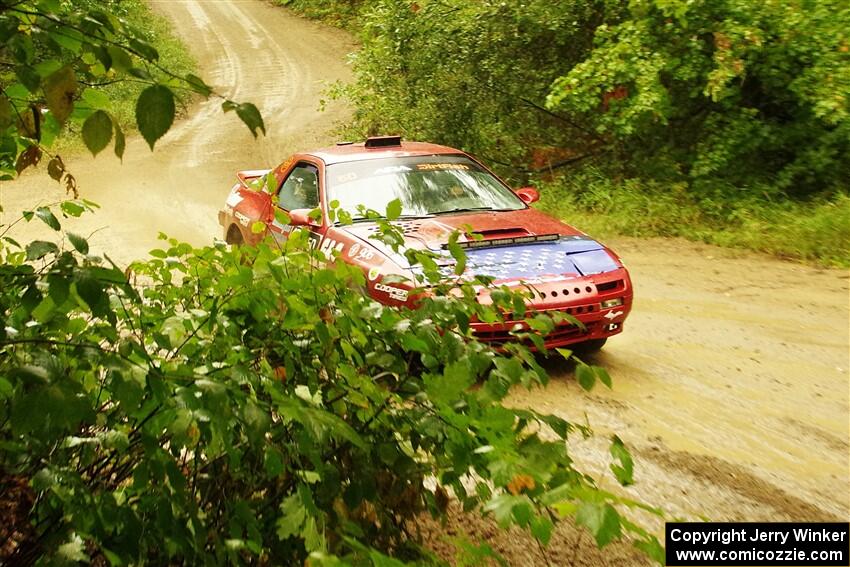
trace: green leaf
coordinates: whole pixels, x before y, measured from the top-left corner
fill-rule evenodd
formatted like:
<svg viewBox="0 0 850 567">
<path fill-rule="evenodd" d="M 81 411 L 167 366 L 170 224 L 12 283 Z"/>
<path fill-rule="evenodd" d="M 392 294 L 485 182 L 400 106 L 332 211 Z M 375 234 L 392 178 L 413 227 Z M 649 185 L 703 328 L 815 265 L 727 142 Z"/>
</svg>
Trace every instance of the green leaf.
<svg viewBox="0 0 850 567">
<path fill-rule="evenodd" d="M 159 53 L 152 45 L 145 41 L 135 38 L 130 38 L 129 43 L 130 47 L 144 58 L 150 61 L 157 61 L 159 58 Z"/>
<path fill-rule="evenodd" d="M 266 447 L 264 458 L 264 466 L 266 473 L 269 478 L 275 478 L 283 472 L 283 463 L 280 451 L 272 447 Z"/>
<path fill-rule="evenodd" d="M 454 272 L 457 275 L 461 275 L 464 273 L 466 265 L 466 252 L 458 245 L 456 241 L 452 241 L 450 240 L 448 244 L 449 252 L 456 261 Z"/>
<path fill-rule="evenodd" d="M 173 123 L 175 115 L 175 105 L 174 96 L 170 89 L 162 85 L 154 85 L 145 89 L 138 98 L 136 106 L 136 120 L 140 132 L 152 150 L 157 140 L 161 138 L 170 128 Z"/>
<path fill-rule="evenodd" d="M 59 123 L 64 123 L 73 110 L 73 105 L 77 87 L 77 81 L 75 73 L 72 67 L 66 66 L 45 78 L 43 82 L 43 88 L 48 108 Z"/>
<path fill-rule="evenodd" d="M 572 350 L 567 349 L 563 348 L 557 348 L 555 349 L 565 360 L 569 360 L 572 356 Z"/>
<path fill-rule="evenodd" d="M 128 72 L 133 66 L 132 58 L 124 49 L 116 46 L 108 46 L 107 50 L 112 62 L 112 68 L 122 72 Z"/>
<path fill-rule="evenodd" d="M 576 514 L 576 523 L 587 527 L 595 539 L 599 548 L 603 547 L 621 535 L 621 531 L 620 518 L 617 512 L 610 504 L 594 502 L 585 502 L 580 505 Z"/>
<path fill-rule="evenodd" d="M 50 38 L 63 48 L 75 54 L 79 53 L 84 39 L 83 35 L 78 31 L 68 26 L 61 26 L 60 28 L 53 30 L 49 34 Z"/>
<path fill-rule="evenodd" d="M 114 150 L 115 155 L 122 160 L 125 151 L 126 145 L 126 141 L 125 136 L 122 130 L 117 122 L 115 122 L 114 126 L 115 139 Z"/>
<path fill-rule="evenodd" d="M 66 234 L 68 239 L 77 251 L 82 254 L 88 254 L 89 250 L 89 245 L 86 239 L 81 236 L 77 235 L 73 233 L 67 232 Z"/>
<path fill-rule="evenodd" d="M 36 93 L 41 84 L 41 76 L 32 68 L 28 66 L 20 66 L 15 70 L 15 74 L 18 80 L 32 93 Z"/>
<path fill-rule="evenodd" d="M 576 366 L 575 372 L 577 380 L 582 388 L 587 391 L 592 389 L 596 380 L 596 376 L 591 367 L 583 363 L 581 363 Z"/>
<path fill-rule="evenodd" d="M 394 199 L 388 203 L 386 209 L 386 218 L 391 221 L 399 218 L 402 212 L 402 204 L 400 199 Z"/>
<path fill-rule="evenodd" d="M 664 565 L 666 560 L 666 556 L 664 548 L 656 538 L 652 537 L 646 540 L 642 540 L 634 541 L 634 546 L 644 552 L 652 559 L 660 565 Z"/>
<path fill-rule="evenodd" d="M 62 228 L 58 220 L 49 208 L 45 207 L 40 207 L 35 211 L 35 215 L 52 229 L 58 231 Z"/>
<path fill-rule="evenodd" d="M 260 113 L 256 106 L 251 103 L 241 103 L 236 108 L 236 113 L 243 122 L 250 130 L 255 139 L 257 136 L 257 130 L 261 130 L 265 136 L 266 132 L 264 122 Z"/>
<path fill-rule="evenodd" d="M 373 567 L 404 567 L 408 564 L 391 557 L 385 555 L 375 550 L 369 550 L 369 558 L 371 559 Z"/>
<path fill-rule="evenodd" d="M 306 510 L 299 496 L 295 495 L 289 495 L 283 502 L 281 506 L 281 515 L 276 522 L 276 532 L 279 539 L 284 540 L 299 533 L 306 517 Z"/>
<path fill-rule="evenodd" d="M 64 201 L 59 205 L 64 214 L 74 217 L 79 217 L 86 210 L 85 207 L 78 202 L 71 200 L 67 200 L 69 201 Z"/>
<path fill-rule="evenodd" d="M 107 110 L 111 109 L 111 101 L 107 95 L 101 90 L 93 88 L 87 88 L 81 95 L 82 100 L 94 109 Z"/>
<path fill-rule="evenodd" d="M 70 284 L 70 280 L 62 275 L 54 274 L 48 277 L 49 287 L 49 295 L 56 306 L 62 306 L 69 296 Z"/>
<path fill-rule="evenodd" d="M 190 73 L 185 76 L 185 80 L 189 85 L 191 89 L 200 94 L 207 97 L 213 93 L 212 88 L 208 85 L 199 77 L 195 75 Z"/>
<path fill-rule="evenodd" d="M 113 127 L 112 121 L 108 114 L 102 110 L 98 110 L 87 118 L 82 127 L 82 137 L 84 142 L 93 155 L 96 155 L 106 147 L 112 139 Z"/>
<path fill-rule="evenodd" d="M 109 312 L 109 299 L 101 283 L 94 278 L 87 276 L 83 276 L 74 283 L 78 294 L 95 316 L 102 317 L 107 316 Z"/>
<path fill-rule="evenodd" d="M 551 520 L 545 516 L 540 516 L 533 518 L 530 524 L 530 530 L 533 536 L 545 546 L 549 544 L 554 526 Z"/>
<path fill-rule="evenodd" d="M 610 467 L 615 476 L 622 486 L 627 486 L 634 483 L 633 476 L 634 464 L 630 453 L 622 441 L 618 436 L 614 435 L 609 449 L 611 456 L 620 462 L 620 464 L 612 463 Z"/>
<path fill-rule="evenodd" d="M 612 381 L 610 376 L 606 369 L 602 367 L 598 366 L 592 366 L 593 369 L 598 379 L 609 388 L 612 388 Z"/>
<path fill-rule="evenodd" d="M 251 226 L 251 232 L 254 234 L 262 234 L 267 228 L 265 223 L 261 221 L 254 221 Z"/>
</svg>

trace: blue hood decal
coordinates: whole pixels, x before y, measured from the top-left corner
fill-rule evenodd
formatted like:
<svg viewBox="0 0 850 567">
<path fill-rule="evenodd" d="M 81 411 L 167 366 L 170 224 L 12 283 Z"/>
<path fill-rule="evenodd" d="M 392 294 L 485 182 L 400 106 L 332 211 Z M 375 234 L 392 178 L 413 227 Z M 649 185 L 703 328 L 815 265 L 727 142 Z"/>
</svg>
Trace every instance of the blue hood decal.
<svg viewBox="0 0 850 567">
<path fill-rule="evenodd" d="M 466 250 L 467 258 L 467 274 L 472 275 L 485 275 L 494 277 L 498 280 L 513 279 L 528 279 L 546 275 L 584 276 L 616 270 L 620 267 L 598 242 L 583 236 L 565 237 L 555 241 L 490 248 L 471 248 Z"/>
</svg>

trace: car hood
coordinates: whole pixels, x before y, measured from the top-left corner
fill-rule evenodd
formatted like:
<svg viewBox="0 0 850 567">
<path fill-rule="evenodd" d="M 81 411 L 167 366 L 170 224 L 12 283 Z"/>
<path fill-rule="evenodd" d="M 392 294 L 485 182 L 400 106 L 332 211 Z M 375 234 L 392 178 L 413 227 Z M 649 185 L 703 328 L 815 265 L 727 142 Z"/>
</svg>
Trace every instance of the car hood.
<svg viewBox="0 0 850 567">
<path fill-rule="evenodd" d="M 616 270 L 621 265 L 603 246 L 576 229 L 531 208 L 515 211 L 453 214 L 421 219 L 403 219 L 392 222 L 403 231 L 406 248 L 433 251 L 442 257 L 437 263 L 449 273 L 456 263 L 444 247 L 455 230 L 466 230 L 483 235 L 483 240 L 468 240 L 462 235 L 459 240 L 466 248 L 467 260 L 466 276 L 486 275 L 495 277 L 497 281 L 526 280 L 548 275 L 569 276 L 582 276 Z M 376 223 L 360 223 L 338 228 L 383 253 L 401 268 L 407 270 L 410 266 L 403 254 L 393 251 L 390 246 L 373 237 L 379 232 Z"/>
</svg>

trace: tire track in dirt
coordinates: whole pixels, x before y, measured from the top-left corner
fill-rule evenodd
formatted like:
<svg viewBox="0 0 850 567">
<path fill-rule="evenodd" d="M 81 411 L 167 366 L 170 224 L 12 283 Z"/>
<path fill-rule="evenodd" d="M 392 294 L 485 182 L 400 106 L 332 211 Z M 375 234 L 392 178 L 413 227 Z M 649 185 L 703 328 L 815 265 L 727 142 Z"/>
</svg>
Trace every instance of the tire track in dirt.
<svg viewBox="0 0 850 567">
<path fill-rule="evenodd" d="M 673 475 L 684 473 L 701 482 L 725 488 L 772 509 L 774 512 L 767 511 L 765 521 L 778 521 L 780 516 L 788 521 L 821 522 L 840 522 L 842 517 L 826 512 L 817 506 L 784 491 L 745 469 L 710 455 L 697 455 L 681 451 L 665 451 L 655 446 L 652 450 L 638 449 L 639 458 L 651 459 Z"/>
</svg>

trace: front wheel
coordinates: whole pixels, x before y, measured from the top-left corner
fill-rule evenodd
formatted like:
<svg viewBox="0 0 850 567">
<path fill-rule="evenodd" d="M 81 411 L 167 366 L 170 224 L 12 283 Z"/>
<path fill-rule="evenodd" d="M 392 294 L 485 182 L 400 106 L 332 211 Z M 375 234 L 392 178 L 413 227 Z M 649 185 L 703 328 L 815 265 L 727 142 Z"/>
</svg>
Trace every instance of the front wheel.
<svg viewBox="0 0 850 567">
<path fill-rule="evenodd" d="M 240 246 L 244 244 L 244 240 L 242 236 L 241 232 L 235 225 L 231 225 L 226 235 L 226 243 L 231 245 Z"/>
<path fill-rule="evenodd" d="M 572 350 L 576 352 L 583 353 L 590 353 L 598 351 L 603 348 L 607 341 L 607 338 L 601 338 L 599 339 L 593 339 L 572 345 Z"/>
</svg>

